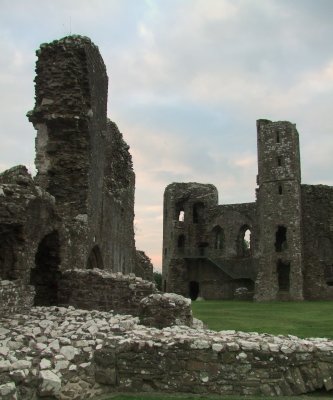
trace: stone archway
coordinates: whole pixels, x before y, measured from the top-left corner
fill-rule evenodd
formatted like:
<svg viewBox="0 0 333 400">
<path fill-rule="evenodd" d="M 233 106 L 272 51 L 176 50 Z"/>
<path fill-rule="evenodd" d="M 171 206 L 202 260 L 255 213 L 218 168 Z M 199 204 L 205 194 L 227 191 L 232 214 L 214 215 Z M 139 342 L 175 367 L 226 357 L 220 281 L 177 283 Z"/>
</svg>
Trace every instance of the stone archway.
<svg viewBox="0 0 333 400">
<path fill-rule="evenodd" d="M 48 306 L 57 305 L 58 301 L 58 284 L 60 276 L 59 266 L 60 262 L 60 245 L 58 231 L 53 231 L 45 236 L 40 242 L 35 257 L 35 268 L 31 269 L 30 282 L 35 288 L 36 292 L 34 302 L 34 306 Z"/>
</svg>

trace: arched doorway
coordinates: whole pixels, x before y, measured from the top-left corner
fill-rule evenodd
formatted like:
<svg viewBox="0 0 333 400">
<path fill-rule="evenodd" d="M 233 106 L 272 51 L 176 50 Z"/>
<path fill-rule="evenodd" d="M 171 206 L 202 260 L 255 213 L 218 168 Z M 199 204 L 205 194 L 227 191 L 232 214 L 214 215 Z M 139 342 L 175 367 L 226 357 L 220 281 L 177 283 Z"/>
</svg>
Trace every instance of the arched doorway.
<svg viewBox="0 0 333 400">
<path fill-rule="evenodd" d="M 60 245 L 58 231 L 54 231 L 44 237 L 39 244 L 35 257 L 35 268 L 32 269 L 30 275 L 30 284 L 34 285 L 36 293 L 35 292 L 34 306 L 48 306 L 57 305 L 58 301 L 58 282 L 61 274 L 59 270 L 60 258 Z"/>
<path fill-rule="evenodd" d="M 190 299 L 194 301 L 195 300 L 198 298 L 200 286 L 199 288 L 199 282 L 195 281 L 190 281 L 189 284 L 189 295 Z"/>
<path fill-rule="evenodd" d="M 249 226 L 248 225 L 244 225 L 240 228 L 237 240 L 237 253 L 239 257 L 250 257 L 252 252 L 251 246 L 252 242 L 251 237 L 251 230 Z"/>
<path fill-rule="evenodd" d="M 92 249 L 89 255 L 87 262 L 87 269 L 95 269 L 93 268 L 103 269 L 103 260 L 101 254 L 100 249 L 98 245 L 95 245 Z"/>
</svg>

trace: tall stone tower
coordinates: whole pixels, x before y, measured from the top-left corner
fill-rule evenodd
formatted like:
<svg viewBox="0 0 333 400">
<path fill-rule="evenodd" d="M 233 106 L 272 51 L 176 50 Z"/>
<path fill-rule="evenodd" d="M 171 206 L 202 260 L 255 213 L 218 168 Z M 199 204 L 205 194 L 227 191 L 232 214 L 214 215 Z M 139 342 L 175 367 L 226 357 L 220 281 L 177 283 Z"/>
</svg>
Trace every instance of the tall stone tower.
<svg viewBox="0 0 333 400">
<path fill-rule="evenodd" d="M 260 257 L 258 274 L 256 284 L 256 300 L 303 300 L 302 253 L 301 226 L 301 182 L 299 140 L 295 125 L 285 121 L 273 122 L 266 120 L 257 120 L 258 175 L 258 188 L 257 208 L 260 231 Z"/>
<path fill-rule="evenodd" d="M 35 164 L 38 172 L 36 178 L 37 184 L 53 196 L 57 213 L 61 219 L 63 228 L 59 233 L 61 252 L 61 268 L 68 266 L 74 268 L 101 268 L 128 273 L 134 271 L 135 249 L 133 221 L 134 217 L 134 198 L 135 178 L 129 149 L 116 125 L 107 118 L 108 79 L 105 66 L 98 48 L 89 38 L 75 35 L 66 37 L 47 44 L 43 44 L 37 52 L 35 87 L 35 108 L 27 115 L 37 131 Z"/>
</svg>

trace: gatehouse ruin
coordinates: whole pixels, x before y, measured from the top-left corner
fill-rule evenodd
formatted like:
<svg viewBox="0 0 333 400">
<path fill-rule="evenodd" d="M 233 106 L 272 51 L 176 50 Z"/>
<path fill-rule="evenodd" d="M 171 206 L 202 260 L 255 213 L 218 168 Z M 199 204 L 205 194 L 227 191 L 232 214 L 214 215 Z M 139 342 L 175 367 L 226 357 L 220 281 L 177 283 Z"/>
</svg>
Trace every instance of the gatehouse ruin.
<svg viewBox="0 0 333 400">
<path fill-rule="evenodd" d="M 301 183 L 301 176 L 299 138 L 295 125 L 286 121 L 272 122 L 268 120 L 257 120 L 258 170 L 256 196 L 256 201 L 252 203 L 236 204 L 218 204 L 218 193 L 216 187 L 210 184 L 190 183 L 171 183 L 165 190 L 164 197 L 163 260 L 163 280 L 164 290 L 193 298 L 215 299 L 252 298 L 259 301 L 282 300 L 333 299 L 333 187 L 321 185 L 305 185 Z M 244 239 L 250 234 L 249 243 Z"/>
</svg>

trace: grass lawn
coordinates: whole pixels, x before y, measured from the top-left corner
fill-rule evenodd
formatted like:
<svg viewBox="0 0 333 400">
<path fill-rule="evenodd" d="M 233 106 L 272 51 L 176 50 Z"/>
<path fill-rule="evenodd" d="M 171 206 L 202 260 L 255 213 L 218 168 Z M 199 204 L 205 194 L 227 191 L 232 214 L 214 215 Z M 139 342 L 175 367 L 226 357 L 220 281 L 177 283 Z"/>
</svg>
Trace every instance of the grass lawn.
<svg viewBox="0 0 333 400">
<path fill-rule="evenodd" d="M 202 399 L 211 400 L 267 400 L 267 397 L 240 396 L 210 396 L 204 395 L 198 396 L 185 394 L 183 395 L 170 395 L 148 394 L 144 394 L 140 395 L 134 394 L 132 395 L 117 395 L 109 397 L 104 398 L 104 400 L 168 400 L 198 400 Z M 275 400 L 332 400 L 332 396 L 327 395 L 323 394 L 323 395 L 307 395 L 288 397 L 272 397 L 268 399 Z"/>
<path fill-rule="evenodd" d="M 236 330 L 248 332 L 253 332 L 277 334 L 281 334 L 285 335 L 289 334 L 301 337 L 322 337 L 333 338 L 333 303 L 328 301 L 308 302 L 271 302 L 259 303 L 244 301 L 194 301 L 192 304 L 193 313 L 195 317 L 202 320 L 211 330 Z"/>
</svg>

